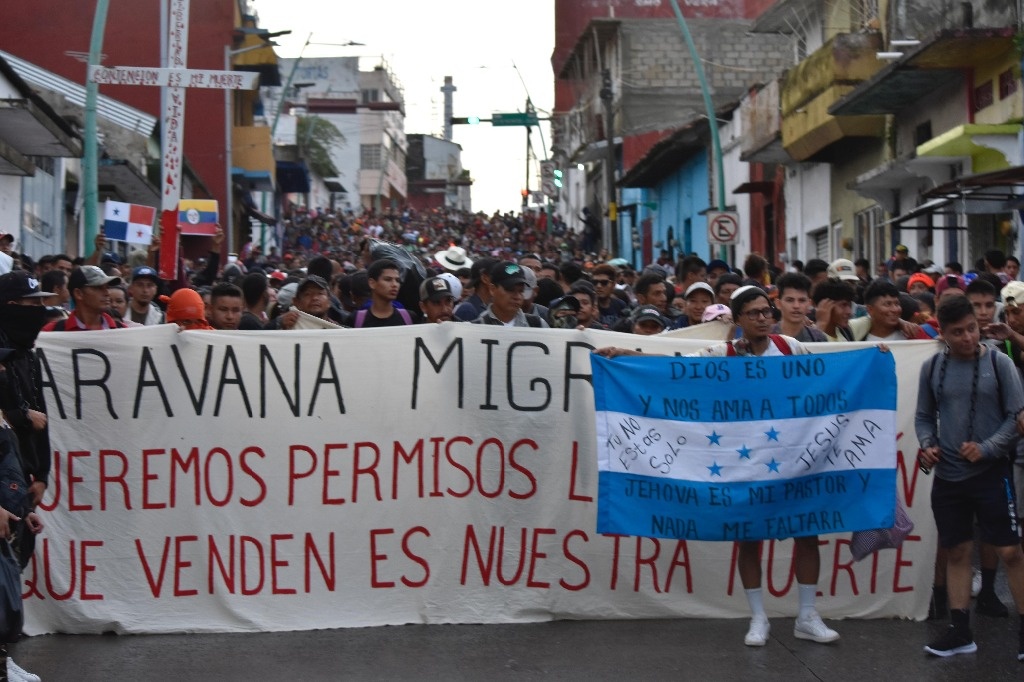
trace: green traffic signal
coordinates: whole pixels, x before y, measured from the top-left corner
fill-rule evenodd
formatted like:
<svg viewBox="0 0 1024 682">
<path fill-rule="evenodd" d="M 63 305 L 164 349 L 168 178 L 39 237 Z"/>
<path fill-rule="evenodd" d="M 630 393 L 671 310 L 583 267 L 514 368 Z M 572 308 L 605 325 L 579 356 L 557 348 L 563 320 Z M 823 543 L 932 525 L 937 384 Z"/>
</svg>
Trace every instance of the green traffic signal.
<svg viewBox="0 0 1024 682">
<path fill-rule="evenodd" d="M 563 185 L 563 171 L 556 168 L 553 172 L 553 182 L 556 188 L 561 188 Z"/>
<path fill-rule="evenodd" d="M 471 116 L 467 118 L 467 122 L 472 125 L 476 125 L 480 123 L 481 120 L 479 116 Z"/>
</svg>

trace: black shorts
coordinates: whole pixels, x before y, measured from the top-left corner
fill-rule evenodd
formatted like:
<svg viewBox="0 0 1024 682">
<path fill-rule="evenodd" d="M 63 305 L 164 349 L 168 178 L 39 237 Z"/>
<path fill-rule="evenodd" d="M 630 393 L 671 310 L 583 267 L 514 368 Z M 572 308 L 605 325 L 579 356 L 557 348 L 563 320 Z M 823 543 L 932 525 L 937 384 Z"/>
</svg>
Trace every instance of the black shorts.
<svg viewBox="0 0 1024 682">
<path fill-rule="evenodd" d="M 977 522 L 981 541 L 998 547 L 1014 545 L 1020 543 L 1020 527 L 1018 521 L 1014 489 L 1009 463 L 1004 461 L 994 465 L 981 474 L 962 481 L 946 481 L 936 477 L 931 494 L 931 504 L 942 547 L 949 548 L 974 539 L 974 523 Z"/>
</svg>

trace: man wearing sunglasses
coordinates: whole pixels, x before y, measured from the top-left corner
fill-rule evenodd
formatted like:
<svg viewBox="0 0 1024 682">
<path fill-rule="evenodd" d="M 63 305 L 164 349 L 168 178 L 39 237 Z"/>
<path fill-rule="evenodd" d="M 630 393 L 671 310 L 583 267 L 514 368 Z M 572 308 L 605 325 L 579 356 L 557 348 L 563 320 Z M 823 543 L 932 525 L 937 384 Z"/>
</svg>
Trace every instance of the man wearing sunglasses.
<svg viewBox="0 0 1024 682">
<path fill-rule="evenodd" d="M 598 312 L 598 322 L 606 328 L 610 328 L 627 315 L 627 305 L 623 300 L 614 295 L 617 274 L 616 267 L 606 264 L 596 266 L 592 273 L 592 283 L 596 292 Z"/>
<path fill-rule="evenodd" d="M 734 319 L 742 333 L 741 338 L 713 345 L 694 354 L 703 357 L 718 357 L 742 355 L 759 356 L 779 356 L 808 354 L 806 347 L 794 338 L 770 333 L 775 320 L 775 310 L 764 290 L 754 284 L 735 289 L 731 298 L 731 307 Z M 794 627 L 794 634 L 796 638 L 822 643 L 836 642 L 841 635 L 824 624 L 816 609 L 817 584 L 820 570 L 820 557 L 817 535 L 795 538 L 795 573 L 798 585 L 799 610 Z M 747 646 L 758 647 L 766 645 L 769 638 L 770 626 L 763 602 L 760 541 L 739 542 L 738 569 L 752 615 L 744 642 Z M 594 353 L 611 358 L 626 355 L 642 355 L 637 351 L 624 348 L 608 347 L 597 349 Z"/>
</svg>

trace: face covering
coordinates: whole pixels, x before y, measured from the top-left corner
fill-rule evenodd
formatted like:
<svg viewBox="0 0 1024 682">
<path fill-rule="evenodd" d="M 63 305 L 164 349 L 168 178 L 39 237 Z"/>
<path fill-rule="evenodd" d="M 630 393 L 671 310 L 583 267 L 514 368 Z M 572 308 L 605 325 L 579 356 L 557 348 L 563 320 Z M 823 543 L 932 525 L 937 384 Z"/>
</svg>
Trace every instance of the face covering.
<svg viewBox="0 0 1024 682">
<path fill-rule="evenodd" d="M 47 308 L 43 306 L 25 306 L 13 304 L 0 305 L 0 329 L 5 333 L 13 347 L 20 349 L 26 349 L 31 348 L 47 319 Z"/>
</svg>

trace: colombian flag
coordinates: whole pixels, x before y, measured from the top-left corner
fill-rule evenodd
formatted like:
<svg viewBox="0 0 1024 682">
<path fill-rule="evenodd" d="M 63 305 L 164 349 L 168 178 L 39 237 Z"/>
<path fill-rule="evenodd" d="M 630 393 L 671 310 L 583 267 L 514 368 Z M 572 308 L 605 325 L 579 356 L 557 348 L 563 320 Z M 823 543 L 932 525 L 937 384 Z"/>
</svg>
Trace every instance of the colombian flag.
<svg viewBox="0 0 1024 682">
<path fill-rule="evenodd" d="M 218 202 L 214 200 L 187 199 L 178 201 L 178 230 L 181 235 L 212 235 L 216 232 L 218 220 Z"/>
</svg>

